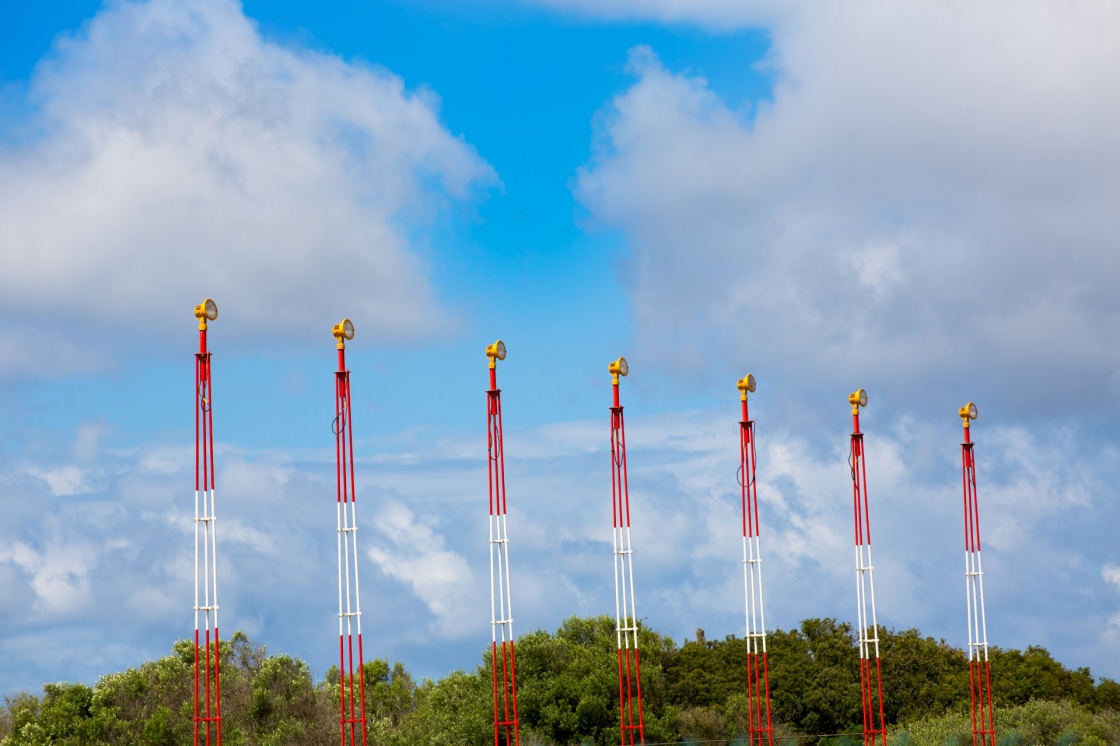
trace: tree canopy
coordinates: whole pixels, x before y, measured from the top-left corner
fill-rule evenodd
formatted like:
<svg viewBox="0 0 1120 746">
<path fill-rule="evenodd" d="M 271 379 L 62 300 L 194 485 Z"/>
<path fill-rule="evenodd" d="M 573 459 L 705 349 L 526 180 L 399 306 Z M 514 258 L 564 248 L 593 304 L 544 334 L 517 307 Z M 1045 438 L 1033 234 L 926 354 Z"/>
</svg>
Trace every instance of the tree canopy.
<svg viewBox="0 0 1120 746">
<path fill-rule="evenodd" d="M 193 645 L 180 639 L 165 657 L 102 678 L 94 685 L 59 683 L 45 685 L 41 693 L 9 696 L 0 709 L 0 746 L 90 745 L 159 746 L 191 742 Z M 522 742 L 525 746 L 617 744 L 619 720 L 615 624 L 611 617 L 567 618 L 556 632 L 534 631 L 516 641 L 516 658 Z M 640 632 L 642 696 L 647 743 L 734 742 L 746 731 L 745 640 L 734 636 L 708 641 L 699 629 L 696 639 L 678 643 L 642 625 Z M 278 746 L 332 743 L 338 741 L 338 669 L 332 666 L 317 683 L 305 661 L 283 654 L 272 654 L 239 632 L 222 644 L 223 741 L 231 746 Z M 807 619 L 796 629 L 768 633 L 768 662 L 776 743 L 821 743 L 860 733 L 858 648 L 852 626 L 833 619 Z M 1108 679 L 1095 680 L 1088 669 L 1067 669 L 1040 646 L 1021 651 L 992 648 L 991 661 L 998 734 L 1005 728 L 1016 745 L 1073 734 L 1086 743 L 1116 743 L 1120 736 L 1120 685 Z M 453 746 L 493 743 L 490 659 L 487 651 L 472 671 L 455 671 L 439 680 L 415 681 L 401 663 L 378 659 L 364 664 L 369 743 L 391 746 L 426 744 Z M 967 658 L 961 650 L 914 630 L 880 629 L 886 716 L 894 742 L 939 745 L 968 732 L 966 714 L 969 702 Z"/>
</svg>

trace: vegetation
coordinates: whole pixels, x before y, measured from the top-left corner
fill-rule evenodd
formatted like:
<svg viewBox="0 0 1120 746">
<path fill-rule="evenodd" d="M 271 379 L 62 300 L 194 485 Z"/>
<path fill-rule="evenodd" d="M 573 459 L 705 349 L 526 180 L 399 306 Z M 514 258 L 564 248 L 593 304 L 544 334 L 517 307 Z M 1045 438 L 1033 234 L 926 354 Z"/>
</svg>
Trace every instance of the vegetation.
<svg viewBox="0 0 1120 746">
<path fill-rule="evenodd" d="M 24 694 L 6 698 L 0 710 L 0 746 L 90 745 L 159 746 L 191 742 L 193 646 L 181 639 L 168 656 L 103 678 L 91 687 L 81 684 L 47 684 L 40 695 Z M 517 640 L 518 696 L 523 745 L 615 744 L 618 737 L 616 642 L 613 618 L 570 618 L 555 632 L 536 631 Z M 647 743 L 743 742 L 749 704 L 745 694 L 745 641 L 733 636 L 714 642 L 699 638 L 682 644 L 642 628 L 642 686 Z M 810 619 L 794 630 L 770 632 L 768 649 L 775 743 L 837 746 L 860 743 L 858 650 L 851 626 L 829 619 Z M 992 649 L 992 675 L 1000 746 L 1120 745 L 1120 684 L 1107 679 L 1095 682 L 1088 669 L 1067 670 L 1042 647 L 1024 651 Z M 317 683 L 305 662 L 286 655 L 272 655 L 237 632 L 222 648 L 223 741 L 230 746 L 318 745 L 338 742 L 338 671 L 334 667 Z M 401 664 L 376 659 L 365 666 L 369 743 L 387 746 L 493 744 L 490 663 L 486 655 L 474 671 L 456 671 L 437 681 L 415 681 Z M 964 652 L 914 631 L 879 630 L 891 746 L 967 746 L 971 741 L 967 663 Z"/>
</svg>

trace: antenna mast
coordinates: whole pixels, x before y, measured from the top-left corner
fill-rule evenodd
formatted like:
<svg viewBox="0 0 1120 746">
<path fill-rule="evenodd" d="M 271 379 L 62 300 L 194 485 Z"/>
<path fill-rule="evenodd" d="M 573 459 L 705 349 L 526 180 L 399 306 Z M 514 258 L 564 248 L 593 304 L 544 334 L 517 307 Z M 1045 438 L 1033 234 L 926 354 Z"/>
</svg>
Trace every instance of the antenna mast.
<svg viewBox="0 0 1120 746">
<path fill-rule="evenodd" d="M 976 419 L 978 412 L 975 404 L 970 402 L 958 411 L 963 427 L 962 458 L 962 482 L 964 502 L 964 528 L 966 571 L 966 592 L 969 620 L 969 646 L 970 692 L 974 746 L 995 746 L 995 732 L 984 602 L 979 520 L 973 443 L 970 436 L 970 421 Z"/>
<path fill-rule="evenodd" d="M 740 482 L 742 489 L 742 519 L 744 578 L 746 611 L 747 678 L 748 686 L 750 743 L 754 746 L 772 746 L 772 731 L 768 665 L 764 616 L 761 558 L 759 538 L 760 530 L 756 477 L 756 456 L 753 421 L 748 415 L 748 393 L 757 390 L 754 376 L 749 374 L 737 382 L 741 400 L 742 418 L 740 422 Z"/>
<path fill-rule="evenodd" d="M 367 737 L 364 695 L 364 678 L 358 567 L 355 476 L 354 471 L 350 375 L 345 362 L 345 341 L 354 338 L 354 326 L 348 318 L 332 327 L 332 333 L 336 340 L 338 368 L 335 374 L 336 415 L 332 429 L 336 437 L 337 524 L 339 605 L 339 654 L 340 746 L 366 745 Z M 357 637 L 357 655 L 355 660 L 354 637 Z"/>
<path fill-rule="evenodd" d="M 207 344 L 208 322 L 218 318 L 217 304 L 208 298 L 194 308 L 194 314 L 199 323 L 199 351 L 196 355 L 195 404 L 195 571 L 193 701 L 193 741 L 195 745 L 221 746 L 220 649 L 218 623 L 214 449 L 212 414 L 211 356 Z"/>
<path fill-rule="evenodd" d="M 616 596 L 616 632 L 618 651 L 619 694 L 620 710 L 620 745 L 627 746 L 644 743 L 644 726 L 641 695 L 640 662 L 638 643 L 638 618 L 635 610 L 634 597 L 626 448 L 623 409 L 619 402 L 619 377 L 628 375 L 628 363 L 621 357 L 609 364 L 608 369 L 612 376 L 613 403 L 611 413 L 612 503 L 614 555 L 614 573 Z"/>
<path fill-rule="evenodd" d="M 851 436 L 850 464 L 853 490 L 853 499 L 860 662 L 864 741 L 865 746 L 887 746 L 877 620 L 875 605 L 871 540 L 863 437 L 859 424 L 859 408 L 867 406 L 867 394 L 862 388 L 849 395 L 848 401 L 852 408 L 853 432 Z"/>
<path fill-rule="evenodd" d="M 489 364 L 490 387 L 487 392 L 488 438 L 489 531 L 492 626 L 492 676 L 494 739 L 494 745 L 519 746 L 516 676 L 509 569 L 506 495 L 504 465 L 504 448 L 500 391 L 496 384 L 496 362 L 506 358 L 506 345 L 499 340 L 485 349 Z"/>
</svg>

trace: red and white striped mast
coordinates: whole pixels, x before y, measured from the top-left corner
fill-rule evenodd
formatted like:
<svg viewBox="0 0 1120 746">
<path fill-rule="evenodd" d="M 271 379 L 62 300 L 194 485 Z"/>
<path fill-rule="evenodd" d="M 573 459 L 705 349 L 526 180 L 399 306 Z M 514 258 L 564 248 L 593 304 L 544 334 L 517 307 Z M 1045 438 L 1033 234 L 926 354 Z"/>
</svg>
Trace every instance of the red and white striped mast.
<svg viewBox="0 0 1120 746">
<path fill-rule="evenodd" d="M 338 550 L 340 741 L 341 746 L 365 745 L 367 741 L 358 564 L 356 509 L 356 492 L 354 471 L 350 375 L 345 363 L 345 341 L 354 338 L 354 326 L 348 318 L 332 327 L 332 333 L 337 341 L 338 369 L 335 374 L 335 417 L 332 428 L 336 437 L 337 529 Z M 355 655 L 355 636 L 357 641 L 357 651 Z"/>
<path fill-rule="evenodd" d="M 195 455 L 195 570 L 193 698 L 193 741 L 195 745 L 221 746 L 220 655 L 218 620 L 214 447 L 212 417 L 211 357 L 207 344 L 207 324 L 218 317 L 218 307 L 212 299 L 207 298 L 193 310 L 199 324 L 199 351 L 196 355 L 195 408 L 196 432 Z"/>
<path fill-rule="evenodd" d="M 638 619 L 635 608 L 634 597 L 626 448 L 623 409 L 619 402 L 619 377 L 628 375 L 628 362 L 621 357 L 607 366 L 612 378 L 613 403 L 611 410 L 612 512 L 613 520 L 614 574 L 616 597 L 616 626 L 620 714 L 620 743 L 625 746 L 644 743 L 644 726 L 641 695 L 640 662 L 638 643 Z"/>
<path fill-rule="evenodd" d="M 887 746 L 877 620 L 875 605 L 870 529 L 863 436 L 859 426 L 859 408 L 867 406 L 867 394 L 862 388 L 849 395 L 848 401 L 852 408 L 853 430 L 851 437 L 850 463 L 853 492 L 854 532 L 855 542 L 861 684 L 861 699 L 863 714 L 863 737 L 865 746 Z"/>
<path fill-rule="evenodd" d="M 744 578 L 746 613 L 747 674 L 749 709 L 749 733 L 751 746 L 773 746 L 768 665 L 764 616 L 761 556 L 759 539 L 760 529 L 756 477 L 756 454 L 753 422 L 748 415 L 748 393 L 756 391 L 756 379 L 749 374 L 737 382 L 741 400 L 742 418 L 740 422 L 740 467 L 742 494 L 742 519 Z"/>
<path fill-rule="evenodd" d="M 966 571 L 966 593 L 969 621 L 969 645 L 970 691 L 974 746 L 995 746 L 995 732 L 984 602 L 979 519 L 973 444 L 970 435 L 970 421 L 976 419 L 978 412 L 975 404 L 970 402 L 957 411 L 963 423 L 962 462 L 962 484 L 964 504 L 964 532 Z"/>
<path fill-rule="evenodd" d="M 519 742 L 519 730 L 514 642 L 509 570 L 506 494 L 504 466 L 504 448 L 500 391 L 496 384 L 496 362 L 506 358 L 506 346 L 499 340 L 485 348 L 488 360 L 490 388 L 487 392 L 490 576 L 491 584 L 492 634 L 492 672 L 494 745 L 518 746 Z"/>
</svg>

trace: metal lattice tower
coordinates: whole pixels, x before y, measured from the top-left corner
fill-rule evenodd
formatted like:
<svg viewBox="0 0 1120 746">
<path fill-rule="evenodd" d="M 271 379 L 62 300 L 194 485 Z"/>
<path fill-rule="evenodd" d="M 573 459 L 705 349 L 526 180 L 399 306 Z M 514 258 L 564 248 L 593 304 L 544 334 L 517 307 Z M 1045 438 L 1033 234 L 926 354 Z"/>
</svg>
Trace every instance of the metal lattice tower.
<svg viewBox="0 0 1120 746">
<path fill-rule="evenodd" d="M 221 746 L 220 650 L 218 622 L 214 449 L 213 445 L 211 360 L 207 345 L 207 324 L 218 317 L 218 308 L 213 300 L 207 299 L 193 309 L 199 324 L 200 351 L 196 354 L 195 405 L 196 434 L 195 453 L 195 570 L 193 698 L 193 741 L 195 745 Z"/>
<path fill-rule="evenodd" d="M 358 574 L 358 556 L 350 378 L 345 362 L 345 341 L 354 338 L 354 327 L 348 318 L 333 326 L 332 333 L 337 341 L 338 369 L 335 374 L 336 414 L 332 427 L 336 438 L 337 526 L 339 607 L 339 656 L 340 746 L 367 744 L 360 602 Z M 355 636 L 358 644 L 355 657 Z"/>
<path fill-rule="evenodd" d="M 969 646 L 970 692 L 974 746 L 995 746 L 995 732 L 984 602 L 979 519 L 973 445 L 970 435 L 970 421 L 976 418 L 978 413 L 975 404 L 970 402 L 958 411 L 963 423 L 962 462 L 962 483 L 964 507 L 964 526 L 966 594 L 969 620 Z"/>
<path fill-rule="evenodd" d="M 635 612 L 626 448 L 623 408 L 619 403 L 619 378 L 628 374 L 628 363 L 621 357 L 608 365 L 612 376 L 613 404 L 611 409 L 612 509 L 613 522 L 614 574 L 616 597 L 616 625 L 620 713 L 620 743 L 625 746 L 644 743 L 644 724 L 642 708 L 639 647 L 638 642 L 638 618 Z"/>
<path fill-rule="evenodd" d="M 504 449 L 500 392 L 496 384 L 496 362 L 506 358 L 506 347 L 500 339 L 485 349 L 489 364 L 490 387 L 487 393 L 489 513 L 489 531 L 492 628 L 492 673 L 494 745 L 519 746 L 519 733 L 515 656 L 509 570 L 506 494 L 504 464 Z"/>
<path fill-rule="evenodd" d="M 887 746 L 877 619 L 875 605 L 871 541 L 863 437 L 859 425 L 859 409 L 867 404 L 866 391 L 860 389 L 850 395 L 848 400 L 852 407 L 853 429 L 849 462 L 853 489 L 854 534 L 855 542 L 861 684 L 861 699 L 863 714 L 863 738 L 866 746 Z"/>
<path fill-rule="evenodd" d="M 748 393 L 757 390 L 754 375 L 749 375 L 736 382 L 741 395 L 742 419 L 740 423 L 740 484 L 742 488 L 742 517 L 747 656 L 746 660 L 749 707 L 749 733 L 751 746 L 772 746 L 772 736 L 771 708 L 764 614 L 761 556 L 759 539 L 760 529 L 756 477 L 756 455 L 753 420 L 748 416 Z"/>
</svg>

